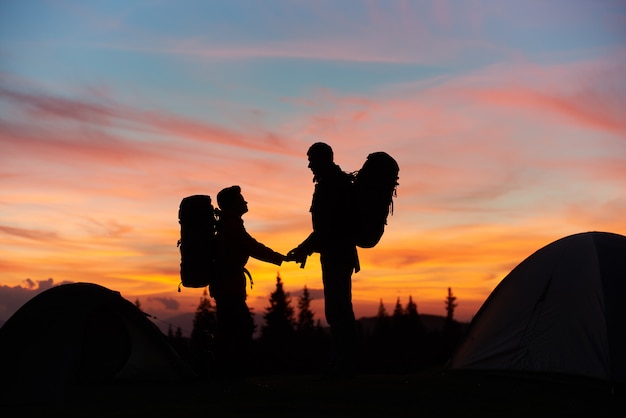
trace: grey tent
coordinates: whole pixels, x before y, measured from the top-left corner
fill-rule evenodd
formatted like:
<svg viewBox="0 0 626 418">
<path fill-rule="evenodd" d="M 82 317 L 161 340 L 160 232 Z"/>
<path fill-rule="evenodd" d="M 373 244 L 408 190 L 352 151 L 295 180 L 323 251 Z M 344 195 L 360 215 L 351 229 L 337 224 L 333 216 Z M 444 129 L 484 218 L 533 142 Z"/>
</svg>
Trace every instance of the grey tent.
<svg viewBox="0 0 626 418">
<path fill-rule="evenodd" d="M 25 395 L 55 399 L 63 398 L 68 386 L 89 383 L 152 381 L 177 381 L 192 378 L 193 374 L 169 344 L 159 329 L 133 304 L 121 297 L 119 293 L 95 284 L 77 283 L 54 287 L 34 297 L 21 307 L 0 329 L 0 363 L 4 397 Z"/>
<path fill-rule="evenodd" d="M 449 364 L 451 370 L 477 370 L 554 373 L 579 376 L 617 382 L 626 382 L 626 236 L 603 232 L 588 232 L 562 238 L 540 249 L 521 263 L 506 276 L 492 292 L 470 324 L 467 335 Z"/>
</svg>

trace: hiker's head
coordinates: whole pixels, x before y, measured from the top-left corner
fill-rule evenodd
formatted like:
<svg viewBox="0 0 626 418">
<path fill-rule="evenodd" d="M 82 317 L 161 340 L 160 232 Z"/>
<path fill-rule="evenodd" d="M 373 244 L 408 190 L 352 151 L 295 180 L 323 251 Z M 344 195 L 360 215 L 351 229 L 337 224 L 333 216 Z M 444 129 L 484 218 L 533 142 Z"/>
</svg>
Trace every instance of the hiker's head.
<svg viewBox="0 0 626 418">
<path fill-rule="evenodd" d="M 317 142 L 310 147 L 307 153 L 309 162 L 308 166 L 316 177 L 318 177 L 334 165 L 333 158 L 334 158 L 332 149 L 327 143 Z"/>
<path fill-rule="evenodd" d="M 227 214 L 240 216 L 248 211 L 247 203 L 244 199 L 241 193 L 241 188 L 238 186 L 231 186 L 220 191 L 217 195 L 217 202 L 222 213 Z"/>
</svg>

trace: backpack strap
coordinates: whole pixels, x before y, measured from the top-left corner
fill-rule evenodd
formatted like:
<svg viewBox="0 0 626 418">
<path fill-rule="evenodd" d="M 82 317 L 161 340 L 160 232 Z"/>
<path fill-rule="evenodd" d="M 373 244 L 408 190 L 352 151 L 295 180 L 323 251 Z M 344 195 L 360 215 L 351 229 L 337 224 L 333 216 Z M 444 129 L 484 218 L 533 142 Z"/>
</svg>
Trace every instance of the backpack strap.
<svg viewBox="0 0 626 418">
<path fill-rule="evenodd" d="M 253 279 L 250 272 L 244 266 L 243 270 L 244 274 L 249 278 L 251 286 L 251 290 L 253 287 Z"/>
</svg>

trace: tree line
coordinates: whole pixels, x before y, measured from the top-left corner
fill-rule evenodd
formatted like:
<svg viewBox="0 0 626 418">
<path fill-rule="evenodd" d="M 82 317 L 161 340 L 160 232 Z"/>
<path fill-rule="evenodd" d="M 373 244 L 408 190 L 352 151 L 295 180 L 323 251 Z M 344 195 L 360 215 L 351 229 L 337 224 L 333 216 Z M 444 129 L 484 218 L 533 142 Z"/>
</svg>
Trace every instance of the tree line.
<svg viewBox="0 0 626 418">
<path fill-rule="evenodd" d="M 454 312 L 458 302 L 449 287 L 448 294 L 444 301 L 446 315 L 440 326 L 426 326 L 416 304 L 410 295 L 405 306 L 397 299 L 392 314 L 388 313 L 381 298 L 376 317 L 357 319 L 359 350 L 354 353 L 358 369 L 363 372 L 379 372 L 403 373 L 439 366 L 449 358 L 460 341 L 466 325 L 454 320 Z M 269 296 L 269 305 L 264 308 L 263 321 L 258 338 L 253 340 L 249 358 L 241 360 L 249 362 L 246 366 L 251 374 L 292 373 L 312 373 L 324 369 L 329 362 L 330 340 L 328 329 L 324 327 L 311 309 L 312 300 L 308 288 L 304 286 L 294 305 L 292 298 L 285 290 L 281 277 L 277 276 L 275 289 Z M 189 338 L 183 337 L 180 327 L 175 331 L 170 327 L 167 337 L 173 346 L 192 366 L 200 376 L 208 377 L 213 366 L 212 347 L 217 323 L 214 304 L 205 289 L 194 315 L 192 332 Z"/>
</svg>

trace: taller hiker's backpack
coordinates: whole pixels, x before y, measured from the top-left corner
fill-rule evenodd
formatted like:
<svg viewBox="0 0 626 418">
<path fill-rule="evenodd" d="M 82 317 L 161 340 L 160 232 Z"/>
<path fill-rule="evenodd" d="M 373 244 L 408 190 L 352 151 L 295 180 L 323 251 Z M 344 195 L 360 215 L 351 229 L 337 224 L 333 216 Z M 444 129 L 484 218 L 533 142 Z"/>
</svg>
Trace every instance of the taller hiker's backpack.
<svg viewBox="0 0 626 418">
<path fill-rule="evenodd" d="M 352 204 L 354 215 L 353 231 L 356 245 L 363 248 L 372 248 L 379 242 L 383 234 L 389 212 L 393 213 L 393 199 L 396 195 L 396 188 L 398 184 L 399 167 L 396 161 L 388 154 L 384 152 L 377 152 L 369 154 L 362 167 L 354 176 Z"/>
<path fill-rule="evenodd" d="M 181 284 L 186 287 L 199 288 L 209 285 L 214 274 L 215 268 L 216 230 L 216 214 L 210 196 L 204 195 L 194 195 L 183 198 L 180 204 L 178 216 L 180 225 L 180 239 L 178 243 L 181 257 L 180 270 Z M 178 289 L 180 293 L 180 284 Z"/>
</svg>

